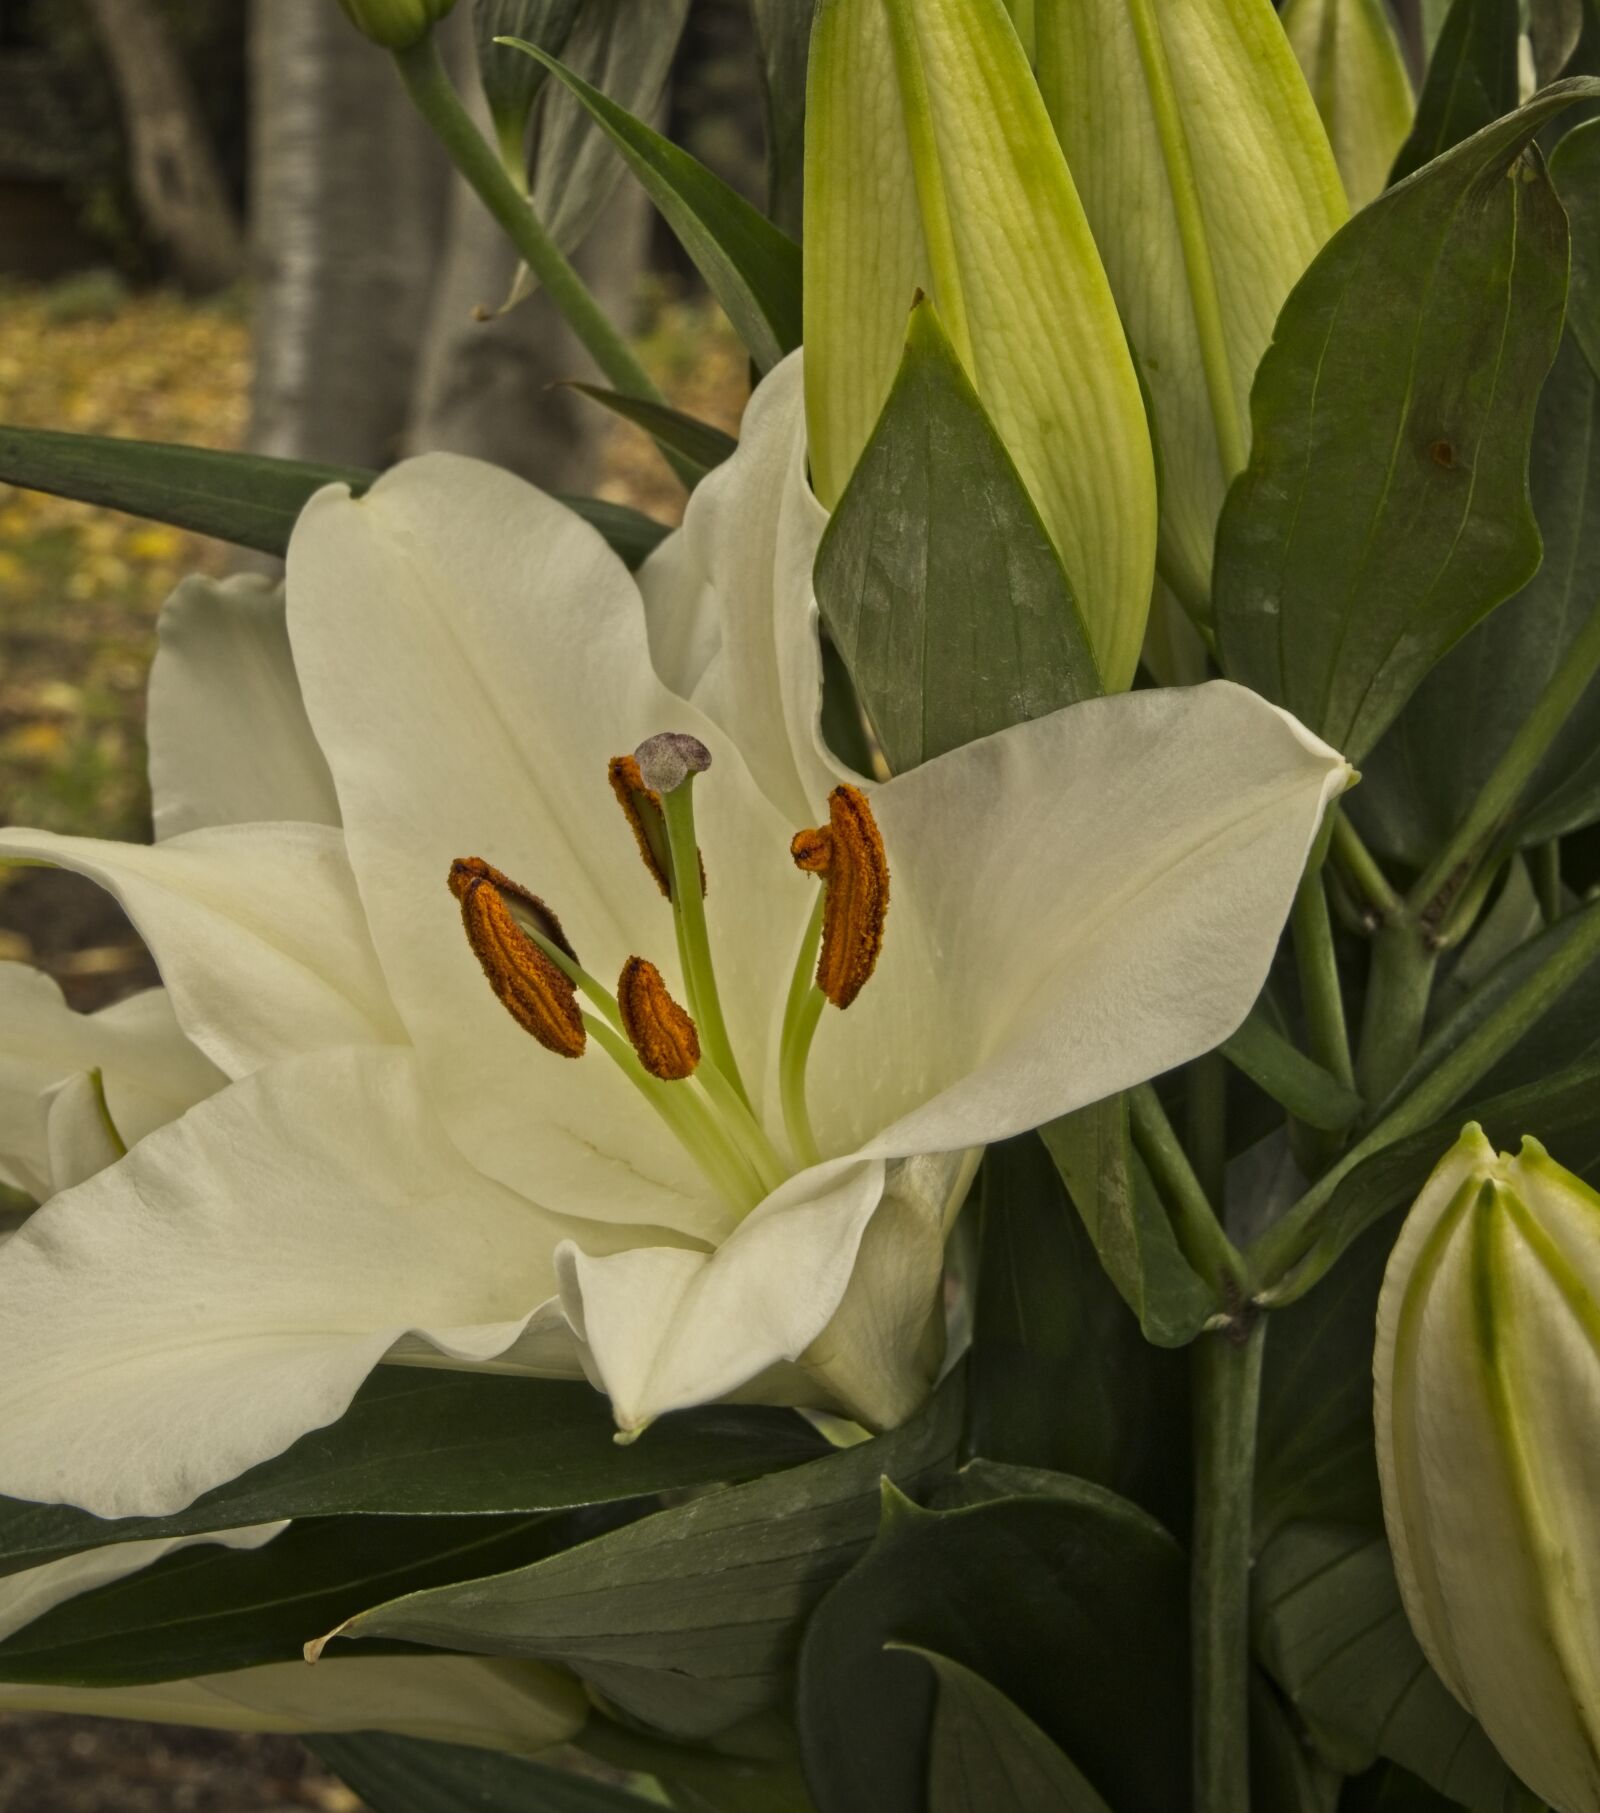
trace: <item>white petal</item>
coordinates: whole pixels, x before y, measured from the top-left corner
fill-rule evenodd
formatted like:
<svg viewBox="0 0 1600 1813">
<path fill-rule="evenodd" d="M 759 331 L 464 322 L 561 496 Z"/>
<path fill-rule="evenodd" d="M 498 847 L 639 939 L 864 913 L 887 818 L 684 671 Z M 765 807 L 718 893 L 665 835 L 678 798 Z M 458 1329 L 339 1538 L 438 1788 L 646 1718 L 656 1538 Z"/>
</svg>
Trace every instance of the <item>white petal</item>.
<svg viewBox="0 0 1600 1813">
<path fill-rule="evenodd" d="M 219 1729 L 307 1734 L 364 1731 L 396 1733 L 529 1755 L 572 1737 L 585 1722 L 589 1704 L 579 1684 L 565 1672 L 537 1663 L 445 1655 L 326 1658 L 313 1667 L 298 1660 L 183 1680 L 110 1688 L 0 1683 L 0 1710 L 41 1710 L 92 1716 L 110 1716 Z"/>
<path fill-rule="evenodd" d="M 239 1076 L 281 1056 L 338 1044 L 395 1041 L 403 1037 L 373 952 L 339 830 L 319 825 L 261 824 L 218 827 L 186 833 L 153 847 L 16 829 L 0 830 L 0 854 L 49 862 L 86 875 L 116 897 L 155 956 L 179 1022 L 193 1043 L 229 1075 Z"/>
<path fill-rule="evenodd" d="M 285 624 L 282 586 L 248 573 L 219 581 L 199 576 L 184 580 L 164 605 L 158 623 L 159 644 L 149 681 L 148 732 L 155 835 L 159 839 L 210 825 L 282 820 L 338 825 L 339 813 L 327 764 L 315 742 L 295 675 Z"/>
<path fill-rule="evenodd" d="M 620 1430 L 635 1432 L 666 1411 L 721 1398 L 777 1363 L 797 1360 L 834 1315 L 849 1282 L 858 1246 L 884 1190 L 884 1167 L 875 1161 L 840 1159 L 800 1174 L 769 1197 L 711 1255 L 653 1246 L 596 1258 L 568 1241 L 556 1253 L 562 1301 L 572 1326 L 587 1347 L 596 1381 L 609 1393 Z"/>
<path fill-rule="evenodd" d="M 117 1162 L 126 1150 L 110 1118 L 100 1087 L 91 1073 L 78 1073 L 46 1092 L 43 1102 L 51 1195 L 71 1188 Z"/>
<path fill-rule="evenodd" d="M 207 1542 L 238 1549 L 257 1549 L 289 1527 L 285 1520 L 236 1529 L 141 1541 L 113 1543 L 0 1577 L 0 1641 L 57 1606 L 81 1594 L 131 1575 L 170 1553 Z"/>
<path fill-rule="evenodd" d="M 632 578 L 592 529 L 536 489 L 489 465 L 438 454 L 397 466 L 357 502 L 332 488 L 311 501 L 296 530 L 289 554 L 289 626 L 312 720 L 335 773 L 354 865 L 380 954 L 445 1124 L 476 1165 L 515 1187 L 572 1213 L 719 1236 L 727 1217 L 691 1162 L 598 1051 L 568 1062 L 539 1049 L 494 1001 L 466 945 L 446 880 L 452 858 L 479 854 L 550 902 L 590 971 L 609 986 L 630 954 L 650 957 L 677 988 L 671 913 L 646 872 L 605 778 L 608 759 L 664 728 L 689 731 L 711 746 L 715 766 L 695 787 L 720 979 L 751 1092 L 760 1094 L 772 1003 L 780 999 L 809 900 L 787 857 L 793 825 L 762 798 L 737 753 L 715 726 L 665 688 L 651 667 L 642 602 Z"/>
<path fill-rule="evenodd" d="M 814 496 L 807 477 L 802 354 L 797 351 L 772 371 L 752 395 L 743 420 L 739 451 L 695 488 L 682 525 L 642 567 L 638 580 L 648 610 L 652 651 L 659 670 L 735 740 L 762 789 L 798 826 L 813 822 L 826 793 L 845 772 L 826 754 L 820 735 L 821 673 L 817 606 L 810 577 L 828 516 Z"/>
<path fill-rule="evenodd" d="M 370 1046 L 289 1059 L 231 1087 L 143 1141 L 118 1165 L 40 1209 L 0 1250 L 0 1322 L 7 1330 L 7 1364 L 0 1376 L 0 1492 L 80 1505 L 102 1516 L 165 1515 L 340 1415 L 375 1362 L 413 1330 L 456 1357 L 487 1360 L 511 1346 L 555 1285 L 550 1252 L 560 1231 L 536 1208 L 466 1168 L 429 1113 L 408 1051 Z"/>
<path fill-rule="evenodd" d="M 150 989 L 91 1015 L 71 1011 L 53 979 L 21 963 L 0 962 L 0 1180 L 42 1199 L 51 1189 L 46 1127 L 46 1094 L 70 1076 L 100 1068 L 112 1117 L 125 1141 L 130 1145 L 220 1087 L 225 1078 L 182 1036 L 165 989 Z"/>
<path fill-rule="evenodd" d="M 1285 714 L 1244 689 L 1221 682 L 1188 690 L 1148 691 L 1089 701 L 954 751 L 872 792 L 893 879 L 882 961 L 858 999 L 845 1013 L 826 1010 L 810 1065 L 812 1107 L 824 1153 L 859 1149 L 884 1157 L 978 1145 L 1034 1127 L 1210 1050 L 1237 1027 L 1261 988 L 1323 809 L 1349 774 L 1344 761 Z"/>
</svg>

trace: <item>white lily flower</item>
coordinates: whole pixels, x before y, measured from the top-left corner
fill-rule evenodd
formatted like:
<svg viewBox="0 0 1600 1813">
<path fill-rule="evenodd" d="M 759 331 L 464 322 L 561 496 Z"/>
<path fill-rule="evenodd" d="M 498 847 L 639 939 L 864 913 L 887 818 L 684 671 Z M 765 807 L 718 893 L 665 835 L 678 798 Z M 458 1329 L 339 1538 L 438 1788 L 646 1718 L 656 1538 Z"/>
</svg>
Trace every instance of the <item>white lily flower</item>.
<svg viewBox="0 0 1600 1813">
<path fill-rule="evenodd" d="M 588 525 L 505 472 L 447 455 L 406 462 L 359 500 L 330 487 L 307 507 L 289 551 L 289 626 L 310 725 L 333 777 L 343 826 L 200 825 L 149 851 L 11 831 L 0 848 L 92 871 L 122 898 L 157 954 L 181 1025 L 234 1083 L 35 1216 L 0 1255 L 0 1302 L 12 1358 L 0 1382 L 0 1489 L 116 1513 L 167 1512 L 340 1414 L 370 1368 L 388 1355 L 541 1372 L 581 1362 L 632 1434 L 666 1411 L 736 1393 L 833 1406 L 874 1426 L 904 1418 L 926 1392 L 937 1353 L 941 1245 L 978 1149 L 1207 1051 L 1236 1027 L 1258 992 L 1323 809 L 1349 777 L 1343 760 L 1280 710 L 1229 683 L 1095 700 L 967 746 L 879 786 L 851 774 L 822 745 L 813 555 L 825 519 L 806 484 L 800 363 L 779 366 L 751 402 L 739 453 L 697 489 L 685 525 L 634 580 Z M 669 840 L 666 900 L 608 786 L 608 766 L 637 747 Z M 529 893 L 558 914 L 584 967 L 577 969 Z"/>
</svg>

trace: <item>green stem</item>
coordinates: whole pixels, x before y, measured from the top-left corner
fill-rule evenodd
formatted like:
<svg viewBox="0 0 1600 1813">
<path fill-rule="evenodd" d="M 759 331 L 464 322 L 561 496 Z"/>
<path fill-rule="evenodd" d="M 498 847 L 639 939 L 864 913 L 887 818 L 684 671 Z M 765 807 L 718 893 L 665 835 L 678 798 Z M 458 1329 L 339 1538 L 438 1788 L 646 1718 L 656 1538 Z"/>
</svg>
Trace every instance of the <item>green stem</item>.
<svg viewBox="0 0 1600 1813">
<path fill-rule="evenodd" d="M 1217 1214 L 1169 1120 L 1153 1087 L 1146 1082 L 1129 1091 L 1130 1119 L 1135 1144 L 1148 1165 L 1172 1217 L 1174 1232 L 1188 1262 L 1211 1286 L 1221 1307 L 1230 1312 L 1249 1295 L 1245 1262 L 1226 1235 Z"/>
<path fill-rule="evenodd" d="M 1365 1101 L 1376 1104 L 1384 1100 L 1415 1059 L 1419 1049 L 1438 956 L 1414 925 L 1403 919 L 1384 927 L 1375 939 L 1364 1012 L 1356 1084 Z"/>
<path fill-rule="evenodd" d="M 1312 1057 L 1346 1087 L 1354 1084 L 1354 1074 L 1332 930 L 1320 863 L 1309 864 L 1297 891 L 1291 915 L 1291 928 Z"/>
<path fill-rule="evenodd" d="M 1421 922 L 1437 921 L 1448 901 L 1471 875 L 1493 843 L 1520 796 L 1600 666 L 1600 608 L 1596 607 L 1563 655 L 1556 670 L 1488 778 L 1464 820 L 1416 884 L 1409 899 Z"/>
<path fill-rule="evenodd" d="M 665 401 L 568 259 L 561 252 L 463 106 L 442 64 L 432 33 L 413 47 L 392 53 L 411 98 L 458 169 L 503 229 L 546 293 L 612 384 L 630 396 L 661 402 Z"/>
<path fill-rule="evenodd" d="M 1156 11 L 1158 0 L 1127 0 L 1129 14 L 1148 91 L 1178 227 L 1223 476 L 1230 482 L 1247 464 L 1248 440 L 1239 410 L 1222 317 L 1219 288 L 1211 254 L 1196 176 Z"/>
<path fill-rule="evenodd" d="M 728 1034 L 716 981 L 702 890 L 700 856 L 694 821 L 692 794 L 694 777 L 691 773 L 661 796 L 672 870 L 671 901 L 677 923 L 688 1005 L 710 1060 L 729 1082 L 746 1108 L 751 1107 Z"/>
<path fill-rule="evenodd" d="M 826 999 L 815 983 L 815 972 L 822 931 L 826 888 L 819 885 L 815 903 L 801 942 L 786 1001 L 780 1045 L 780 1096 L 786 1129 L 798 1163 L 810 1166 L 821 1160 L 811 1124 L 806 1096 L 806 1075 L 809 1053 Z"/>
<path fill-rule="evenodd" d="M 1341 806 L 1337 804 L 1329 810 L 1332 822 L 1331 841 L 1332 853 L 1342 872 L 1363 897 L 1380 922 L 1387 922 L 1401 913 L 1403 902 L 1358 834 Z"/>
<path fill-rule="evenodd" d="M 1191 1549 L 1191 1641 L 1194 1813 L 1249 1813 L 1249 1596 L 1253 1485 L 1260 1386 L 1266 1318 L 1257 1314 L 1246 1327 L 1200 1336 L 1192 1346 L 1192 1412 L 1195 1478 L 1195 1510 Z"/>
<path fill-rule="evenodd" d="M 1225 1201 L 1227 1078 L 1227 1063 L 1220 1050 L 1204 1055 L 1187 1068 L 1186 1122 L 1187 1146 L 1197 1179 L 1210 1203 L 1221 1211 Z"/>
<path fill-rule="evenodd" d="M 713 1061 L 703 1056 L 694 1073 L 694 1079 L 704 1090 L 715 1109 L 728 1125 L 731 1134 L 754 1167 L 767 1193 L 774 1191 L 787 1179 L 789 1173 L 758 1120 L 733 1085 Z"/>
<path fill-rule="evenodd" d="M 1528 861 L 1533 883 L 1543 919 L 1547 926 L 1555 924 L 1560 919 L 1563 907 L 1560 844 L 1559 838 L 1551 838 L 1528 852 Z"/>
</svg>

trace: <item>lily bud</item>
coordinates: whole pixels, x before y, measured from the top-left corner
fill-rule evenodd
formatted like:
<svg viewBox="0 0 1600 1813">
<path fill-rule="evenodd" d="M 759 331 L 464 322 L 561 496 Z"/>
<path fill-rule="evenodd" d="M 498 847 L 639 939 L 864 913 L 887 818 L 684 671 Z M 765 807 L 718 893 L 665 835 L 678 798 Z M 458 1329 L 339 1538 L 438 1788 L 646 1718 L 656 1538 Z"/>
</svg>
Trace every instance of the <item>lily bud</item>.
<svg viewBox="0 0 1600 1813">
<path fill-rule="evenodd" d="M 1329 136 L 1351 208 L 1363 208 L 1383 191 L 1396 157 L 1409 134 L 1416 106 L 1403 54 L 1383 0 L 1289 0 L 1282 12 L 1283 25 Z"/>
<path fill-rule="evenodd" d="M 1594 1522 L 1600 1499 L 1600 1197 L 1528 1139 L 1517 1157 L 1498 1156 L 1473 1124 L 1437 1168 L 1411 1211 L 1388 1265 L 1379 1308 L 1375 1361 L 1377 1446 L 1387 1526 L 1408 1618 L 1432 1665 L 1528 1786 L 1560 1813 L 1593 1813 L 1600 1805 L 1600 1552 Z"/>
<path fill-rule="evenodd" d="M 1156 519 L 1155 471 L 1143 399 L 1112 292 L 1021 43 L 1003 0 L 821 0 L 811 44 L 806 140 L 805 283 L 806 404 L 812 479 L 824 506 L 836 505 L 883 408 L 904 351 L 907 317 L 919 290 L 931 297 L 960 360 L 1023 479 L 1069 575 L 1108 690 L 1131 684 L 1149 604 Z"/>
<path fill-rule="evenodd" d="M 390 50 L 402 50 L 414 46 L 429 34 L 436 23 L 452 10 L 456 0 L 338 0 L 341 6 L 354 25 L 371 40 Z"/>
<path fill-rule="evenodd" d="M 1148 392 L 1162 474 L 1160 549 L 1161 574 L 1193 616 L 1207 617 L 1215 527 L 1227 486 L 1248 460 L 1250 386 L 1287 292 L 1349 211 L 1328 138 L 1270 0 L 1035 0 L 1037 77 L 1100 251 Z"/>
</svg>

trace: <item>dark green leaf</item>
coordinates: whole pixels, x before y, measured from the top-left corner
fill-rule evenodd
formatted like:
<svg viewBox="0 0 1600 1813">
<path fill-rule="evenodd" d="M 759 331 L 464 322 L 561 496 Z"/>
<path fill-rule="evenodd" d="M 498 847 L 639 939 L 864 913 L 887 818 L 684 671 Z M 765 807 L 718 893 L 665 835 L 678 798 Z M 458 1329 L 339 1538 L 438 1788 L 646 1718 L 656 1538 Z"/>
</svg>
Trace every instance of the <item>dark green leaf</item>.
<svg viewBox="0 0 1600 1813">
<path fill-rule="evenodd" d="M 1518 54 L 1519 12 L 1517 0 L 1455 0 L 1435 44 L 1410 135 L 1397 156 L 1388 181 L 1396 183 L 1514 108 L 1518 99 Z"/>
<path fill-rule="evenodd" d="M 886 1644 L 913 1645 L 960 1663 L 991 1683 L 1064 1752 L 1112 1808 L 1173 1809 L 1188 1804 L 1187 1585 L 1182 1554 L 1161 1527 L 1125 1501 L 1084 1483 L 1071 1496 L 1011 1497 L 947 1512 L 922 1512 L 890 1492 L 879 1539 L 817 1609 L 801 1654 L 799 1714 L 807 1776 L 822 1813 L 922 1813 L 935 1684 L 926 1663 Z"/>
<path fill-rule="evenodd" d="M 815 1813 L 800 1776 L 796 1736 L 791 1724 L 779 1713 L 768 1713 L 718 1734 L 712 1744 L 691 1746 L 656 1737 L 592 1714 L 573 1745 L 612 1768 L 657 1777 L 674 1805 L 689 1813 Z"/>
<path fill-rule="evenodd" d="M 171 444 L 0 426 L 0 482 L 123 511 L 281 557 L 296 519 L 308 498 L 328 483 L 348 484 L 358 495 L 377 478 L 374 472 Z M 565 497 L 560 500 L 591 523 L 630 567 L 636 567 L 667 533 L 665 528 L 628 507 L 594 499 Z"/>
<path fill-rule="evenodd" d="M 767 212 L 777 225 L 798 239 L 801 234 L 805 103 L 810 36 L 817 0 L 750 0 L 761 67 L 767 154 Z"/>
<path fill-rule="evenodd" d="M 816 562 L 819 606 L 894 772 L 901 772 L 953 748 L 1101 691 L 1089 642 L 1064 570 L 1035 507 L 928 302 L 913 308 L 906 350 L 887 403 L 824 535 Z"/>
<path fill-rule="evenodd" d="M 1112 1813 L 1106 1804 L 1064 1754 L 1006 1696 L 968 1668 L 933 1651 L 895 1643 L 889 1647 L 919 1656 L 933 1668 L 939 1683 L 929 1758 L 928 1813 Z"/>
<path fill-rule="evenodd" d="M 548 1766 L 477 1749 L 398 1736 L 363 1734 L 348 1736 L 317 1736 L 307 1740 L 310 1748 L 359 1795 L 370 1813 L 646 1813 L 655 1803 L 609 1785 Z"/>
<path fill-rule="evenodd" d="M 482 1653 L 534 1657 L 567 1663 L 621 1709 L 661 1730 L 692 1737 L 714 1732 L 773 1703 L 782 1694 L 803 1621 L 818 1597 L 861 1553 L 876 1526 L 878 1483 L 886 1474 L 912 1489 L 951 1466 L 961 1419 L 960 1393 L 952 1381 L 916 1419 L 893 1433 L 784 1474 L 696 1499 L 517 1572 L 377 1604 L 353 1622 L 348 1635 L 396 1638 Z"/>
<path fill-rule="evenodd" d="M 801 263 L 799 246 L 707 168 L 538 47 L 513 39 L 514 46 L 547 65 L 610 137 L 696 265 L 760 368 L 769 369 L 801 342 Z"/>
<path fill-rule="evenodd" d="M 1572 261 L 1568 315 L 1569 324 L 1593 370 L 1600 373 L 1600 120 L 1573 128 L 1558 145 L 1551 159 L 1551 175 L 1569 218 L 1572 242 Z"/>
<path fill-rule="evenodd" d="M 1040 1132 L 1111 1281 L 1136 1316 L 1146 1339 L 1162 1347 L 1180 1347 L 1193 1339 L 1217 1308 L 1211 1292 L 1185 1259 L 1142 1158 L 1132 1149 L 1126 1100 L 1118 1096 L 1047 1124 Z"/>
<path fill-rule="evenodd" d="M 526 157 L 523 139 L 534 102 L 548 78 L 548 69 L 495 43 L 498 38 L 512 35 L 535 43 L 552 55 L 561 56 L 585 0 L 473 0 L 473 25 L 480 79 L 496 131 L 508 145 L 514 142 Z"/>
<path fill-rule="evenodd" d="M 1355 760 L 1360 761 L 1434 663 L 1463 633 L 1533 575 L 1541 549 L 1526 486 L 1534 407 L 1560 338 L 1567 258 L 1566 218 L 1537 157 L 1523 155 L 1537 129 L 1572 101 L 1600 94 L 1600 82 L 1561 83 L 1362 209 L 1325 247 L 1287 300 L 1253 388 L 1251 463 L 1230 490 L 1218 531 L 1215 600 L 1224 670 L 1287 707 Z"/>
<path fill-rule="evenodd" d="M 647 431 L 656 441 L 692 462 L 702 476 L 736 452 L 738 440 L 718 428 L 663 404 L 586 383 L 574 383 L 568 386 Z"/>
<path fill-rule="evenodd" d="M 723 1407 L 664 1417 L 638 1443 L 618 1448 L 607 1400 L 586 1385 L 420 1368 L 390 1367 L 377 1370 L 339 1422 L 307 1434 L 282 1455 L 205 1494 L 190 1509 L 168 1518 L 103 1520 L 69 1507 L 0 1499 L 0 1574 L 104 1543 L 196 1534 L 283 1519 L 335 1514 L 414 1516 L 530 1512 L 623 1500 L 654 1493 L 748 1478 L 814 1458 L 827 1449 L 793 1413 Z"/>
<path fill-rule="evenodd" d="M 1052 1161 L 1037 1137 L 1032 1134 L 989 1148 L 979 1180 L 980 1244 L 968 1378 L 968 1448 L 989 1460 L 1050 1469 L 1106 1486 L 1155 1513 L 1171 1527 L 1184 1520 L 1187 1475 L 1184 1361 L 1144 1341 L 1135 1318 L 1108 1279 Z"/>
<path fill-rule="evenodd" d="M 1353 1526 L 1296 1523 L 1282 1530 L 1255 1563 L 1253 1597 L 1257 1647 L 1265 1664 L 1333 1757 L 1348 1770 L 1362 1769 L 1380 1754 L 1402 1764 L 1473 1813 L 1538 1813 L 1539 1805 L 1513 1777 L 1482 1731 L 1431 1671 L 1406 1621 L 1384 1535 Z"/>
<path fill-rule="evenodd" d="M 1409 1772 L 1384 1762 L 1350 1784 L 1343 1800 L 1339 1803 L 1340 1813 L 1458 1813 L 1462 1803 L 1442 1796 Z"/>
<path fill-rule="evenodd" d="M 57 1606 L 0 1644 L 0 1680 L 103 1686 L 183 1678 L 299 1658 L 305 1646 L 383 1596 L 511 1567 L 551 1551 L 566 1520 L 543 1515 L 535 1518 L 313 1518 L 297 1523 L 261 1548 L 247 1552 L 205 1544 L 178 1551 L 137 1573 Z"/>
<path fill-rule="evenodd" d="M 1219 1047 L 1225 1057 L 1267 1094 L 1308 1126 L 1339 1132 L 1358 1118 L 1362 1105 L 1361 1097 L 1301 1051 L 1275 1027 L 1259 1003 L 1236 1032 Z"/>
<path fill-rule="evenodd" d="M 1256 1546 L 1262 1546 L 1281 1526 L 1301 1519 L 1381 1527 L 1382 1515 L 1374 1445 L 1371 1377 L 1378 1296 L 1395 1229 L 1376 1226 L 1359 1240 L 1317 1289 L 1299 1302 L 1271 1315 L 1265 1350 L 1259 1417 L 1254 1519 Z"/>
<path fill-rule="evenodd" d="M 1250 1813 L 1338 1813 L 1343 1776 L 1316 1755 L 1281 1695 L 1259 1669 L 1252 1669 L 1250 1684 Z"/>
</svg>

